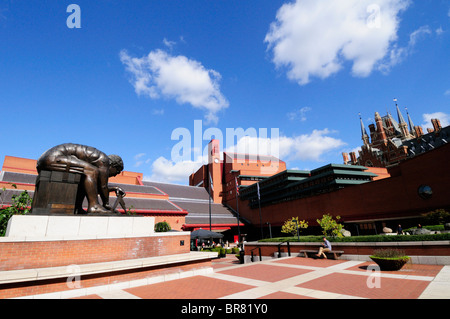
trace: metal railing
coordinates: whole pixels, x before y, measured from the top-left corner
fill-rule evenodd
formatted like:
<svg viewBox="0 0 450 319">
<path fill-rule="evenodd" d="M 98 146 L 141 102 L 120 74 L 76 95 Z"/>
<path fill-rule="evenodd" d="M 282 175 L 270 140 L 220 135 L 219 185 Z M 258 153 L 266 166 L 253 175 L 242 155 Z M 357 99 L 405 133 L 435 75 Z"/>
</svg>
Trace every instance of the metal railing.
<svg viewBox="0 0 450 319">
<path fill-rule="evenodd" d="M 288 255 L 289 257 L 291 256 L 290 247 L 289 241 L 284 241 L 286 242 L 280 242 L 282 243 L 278 244 L 278 258 L 281 258 L 281 245 L 285 243 L 287 244 Z"/>
<path fill-rule="evenodd" d="M 251 262 L 254 262 L 254 255 L 253 250 L 258 249 L 259 253 L 259 260 L 262 261 L 262 257 L 261 248 L 259 247 L 255 247 L 257 248 L 253 248 L 250 252 L 251 252 Z"/>
</svg>

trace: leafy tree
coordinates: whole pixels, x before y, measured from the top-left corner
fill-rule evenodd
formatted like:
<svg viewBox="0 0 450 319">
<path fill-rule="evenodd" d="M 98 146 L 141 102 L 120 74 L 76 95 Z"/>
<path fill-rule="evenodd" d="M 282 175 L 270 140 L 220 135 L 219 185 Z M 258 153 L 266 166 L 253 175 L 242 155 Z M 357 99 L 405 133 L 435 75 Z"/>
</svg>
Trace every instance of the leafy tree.
<svg viewBox="0 0 450 319">
<path fill-rule="evenodd" d="M 324 214 L 326 215 L 323 215 L 322 219 L 317 219 L 318 224 L 321 226 L 323 235 L 325 236 L 338 237 L 343 237 L 341 231 L 343 227 L 343 225 L 338 223 L 341 217 L 340 216 L 336 216 L 336 220 L 332 218 L 334 217 L 333 216 L 329 214 Z"/>
<path fill-rule="evenodd" d="M 443 209 L 437 209 L 437 210 L 429 212 L 423 215 L 427 223 L 431 225 L 438 225 L 445 224 L 450 222 L 450 213 L 449 213 Z"/>
<path fill-rule="evenodd" d="M 292 217 L 292 218 L 286 221 L 282 227 L 281 232 L 286 233 L 292 234 L 294 237 L 297 233 L 297 226 L 298 228 L 300 233 L 300 229 L 305 229 L 308 227 L 308 223 L 305 220 L 299 221 L 298 217 Z"/>
<path fill-rule="evenodd" d="M 155 232 L 167 232 L 171 230 L 171 228 L 169 224 L 165 221 L 161 222 L 159 222 L 155 224 Z"/>
<path fill-rule="evenodd" d="M 11 206 L 2 206 L 0 209 L 0 236 L 5 236 L 6 231 L 8 222 L 11 216 L 21 214 L 19 215 L 29 214 L 30 210 L 32 199 L 26 190 L 18 195 L 11 196 L 12 202 Z M 17 188 L 15 184 L 11 184 L 15 188 Z M 4 192 L 7 188 L 3 188 L 2 191 Z"/>
</svg>

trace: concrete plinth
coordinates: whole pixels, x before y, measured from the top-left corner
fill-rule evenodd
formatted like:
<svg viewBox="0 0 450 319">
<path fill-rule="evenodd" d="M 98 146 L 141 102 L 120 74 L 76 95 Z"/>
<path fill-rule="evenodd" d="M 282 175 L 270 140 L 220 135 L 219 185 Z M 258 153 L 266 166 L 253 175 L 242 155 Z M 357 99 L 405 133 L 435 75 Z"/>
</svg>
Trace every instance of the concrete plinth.
<svg viewBox="0 0 450 319">
<path fill-rule="evenodd" d="M 26 238 L 50 238 L 55 237 L 66 238 L 70 237 L 73 238 L 78 237 L 82 238 L 119 237 L 146 236 L 154 234 L 155 217 L 101 216 L 58 216 L 24 215 L 14 215 L 8 223 L 6 237 L 11 238 L 15 238 L 19 237 Z"/>
</svg>

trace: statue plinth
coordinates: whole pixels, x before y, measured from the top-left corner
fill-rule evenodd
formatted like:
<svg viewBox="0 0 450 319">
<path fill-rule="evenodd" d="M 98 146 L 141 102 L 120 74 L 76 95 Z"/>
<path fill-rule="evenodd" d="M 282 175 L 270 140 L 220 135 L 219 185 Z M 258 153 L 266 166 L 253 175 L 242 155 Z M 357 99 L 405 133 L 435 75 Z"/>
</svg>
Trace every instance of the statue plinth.
<svg viewBox="0 0 450 319">
<path fill-rule="evenodd" d="M 39 174 L 36 180 L 36 187 L 32 205 L 31 214 L 36 215 L 72 215 L 80 213 L 83 198 L 81 195 L 80 182 L 82 178 L 82 175 L 73 173 L 54 171 L 47 171 L 43 170 Z"/>
</svg>

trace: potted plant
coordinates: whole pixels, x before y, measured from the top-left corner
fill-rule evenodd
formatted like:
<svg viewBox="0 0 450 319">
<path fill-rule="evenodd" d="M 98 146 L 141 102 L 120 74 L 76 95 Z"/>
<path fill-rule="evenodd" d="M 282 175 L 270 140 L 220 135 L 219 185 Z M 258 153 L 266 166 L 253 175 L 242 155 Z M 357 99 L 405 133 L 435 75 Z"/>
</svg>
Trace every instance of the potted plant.
<svg viewBox="0 0 450 319">
<path fill-rule="evenodd" d="M 374 250 L 373 254 L 369 257 L 376 263 L 377 263 L 381 270 L 388 271 L 396 271 L 401 269 L 411 258 L 405 254 L 404 251 L 396 249 L 377 249 L 379 250 Z"/>
<path fill-rule="evenodd" d="M 226 256 L 226 249 L 224 248 L 220 248 L 219 251 L 218 257 L 221 258 L 225 258 Z"/>
</svg>

